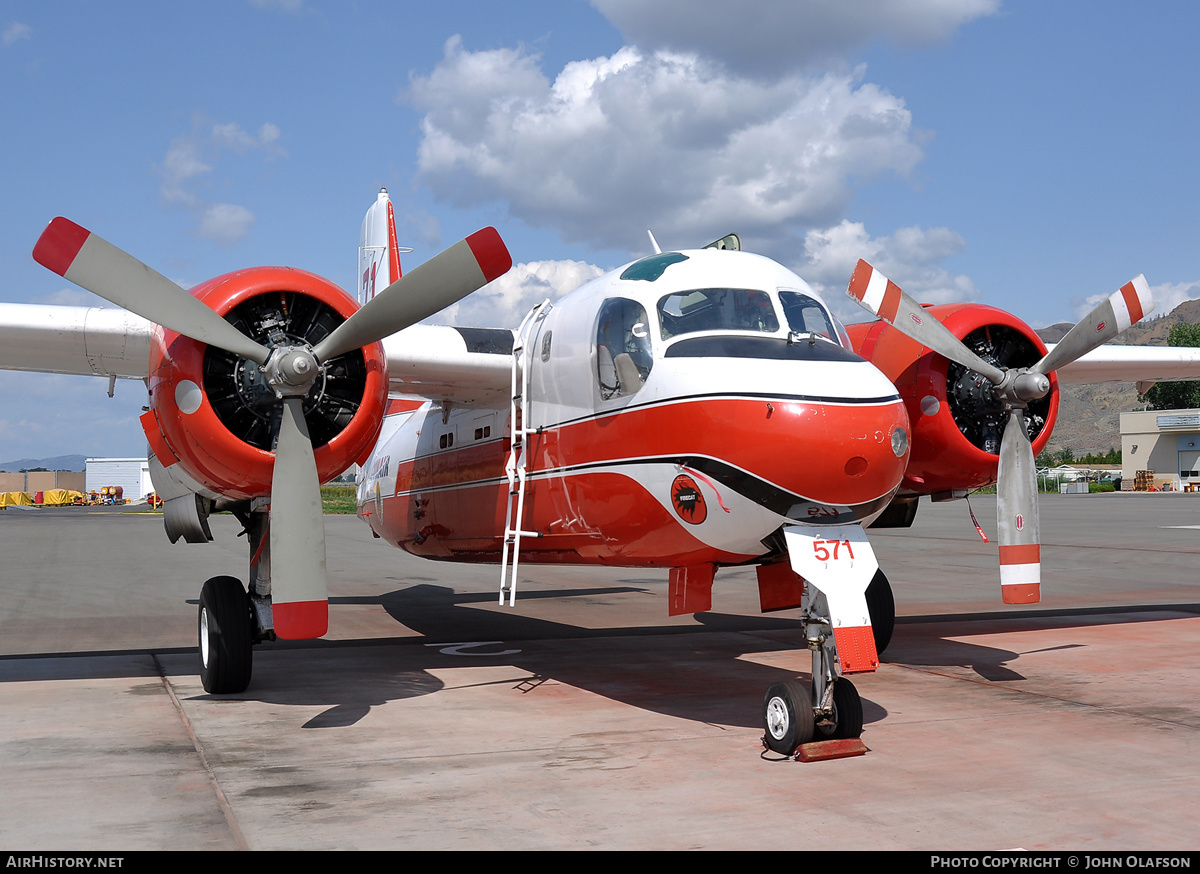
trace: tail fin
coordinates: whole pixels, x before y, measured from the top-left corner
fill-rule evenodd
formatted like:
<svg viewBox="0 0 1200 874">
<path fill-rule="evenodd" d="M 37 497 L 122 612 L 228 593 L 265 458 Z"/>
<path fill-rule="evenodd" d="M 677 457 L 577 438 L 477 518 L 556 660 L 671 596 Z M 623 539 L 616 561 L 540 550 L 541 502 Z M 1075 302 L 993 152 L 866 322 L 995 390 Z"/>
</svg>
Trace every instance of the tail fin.
<svg viewBox="0 0 1200 874">
<path fill-rule="evenodd" d="M 386 188 L 382 188 L 375 203 L 368 209 L 361 226 L 358 265 L 359 284 L 358 299 L 360 306 L 373 298 L 377 290 L 382 290 L 401 277 L 399 253 L 410 249 L 402 250 L 398 247 L 392 206 Z"/>
</svg>

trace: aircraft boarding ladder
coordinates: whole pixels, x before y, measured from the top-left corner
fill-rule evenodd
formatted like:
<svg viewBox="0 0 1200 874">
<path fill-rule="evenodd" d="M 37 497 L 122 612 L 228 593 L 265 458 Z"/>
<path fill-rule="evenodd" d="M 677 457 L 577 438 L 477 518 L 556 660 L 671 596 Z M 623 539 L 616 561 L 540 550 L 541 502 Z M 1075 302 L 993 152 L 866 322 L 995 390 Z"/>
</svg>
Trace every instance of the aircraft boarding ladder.
<svg viewBox="0 0 1200 874">
<path fill-rule="evenodd" d="M 530 386 L 530 357 L 527 353 L 528 342 L 536 334 L 535 327 L 553 307 L 548 299 L 532 309 L 523 320 L 514 338 L 510 399 L 510 446 L 506 470 L 508 489 L 499 596 L 499 604 L 503 606 L 507 593 L 509 606 L 514 606 L 515 602 L 520 543 L 522 537 L 540 537 L 538 532 L 521 530 L 524 513 L 527 455 L 527 437 L 537 431 L 527 427 L 526 402 Z M 511 565 L 509 560 L 511 548 Z"/>
</svg>

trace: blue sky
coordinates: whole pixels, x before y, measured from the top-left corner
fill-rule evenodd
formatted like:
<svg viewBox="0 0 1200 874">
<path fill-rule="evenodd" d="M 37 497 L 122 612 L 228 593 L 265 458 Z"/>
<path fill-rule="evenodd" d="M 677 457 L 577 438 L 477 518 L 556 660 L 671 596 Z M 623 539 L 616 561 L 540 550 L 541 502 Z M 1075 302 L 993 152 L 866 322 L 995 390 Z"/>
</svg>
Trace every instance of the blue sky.
<svg viewBox="0 0 1200 874">
<path fill-rule="evenodd" d="M 771 255 L 838 299 L 857 257 L 866 257 L 921 300 L 975 300 L 1011 310 L 1035 326 L 1069 319 L 1141 271 L 1167 307 L 1200 293 L 1200 270 L 1193 255 L 1197 221 L 1196 9 L 1190 4 L 996 2 L 992 0 L 861 0 L 855 3 L 690 0 L 415 4 L 230 0 L 205 4 L 4 2 L 0 19 L 0 302 L 88 303 L 89 297 L 31 261 L 30 249 L 47 220 L 61 213 L 85 225 L 185 285 L 254 264 L 288 264 L 353 286 L 358 226 L 380 185 L 391 191 L 410 267 L 486 223 L 498 226 L 519 266 L 510 276 L 445 316 L 464 323 L 515 325 L 527 304 L 646 252 L 646 227 L 667 247 L 687 247 L 738 230 L 747 249 Z M 121 384 L 110 401 L 100 380 L 4 373 L 0 375 L 0 459 L 68 453 L 138 455 L 145 449 L 136 421 L 143 395 L 137 384 Z"/>
</svg>

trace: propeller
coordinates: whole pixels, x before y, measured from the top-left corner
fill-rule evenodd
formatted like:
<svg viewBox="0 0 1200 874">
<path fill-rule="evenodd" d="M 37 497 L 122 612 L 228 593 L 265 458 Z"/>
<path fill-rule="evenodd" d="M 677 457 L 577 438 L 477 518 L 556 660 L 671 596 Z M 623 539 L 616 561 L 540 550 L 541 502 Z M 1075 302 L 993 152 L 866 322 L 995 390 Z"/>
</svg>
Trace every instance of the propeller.
<svg viewBox="0 0 1200 874">
<path fill-rule="evenodd" d="M 128 254 L 66 218 L 53 218 L 32 250 L 35 260 L 63 277 L 132 312 L 180 334 L 258 363 L 282 406 L 272 477 L 270 534 L 273 617 L 277 636 L 293 640 L 325 635 L 328 621 L 326 552 L 319 475 L 302 404 L 326 363 L 350 350 L 369 345 L 451 305 L 509 270 L 512 259 L 495 228 L 484 228 L 427 261 L 383 290 L 313 347 L 283 341 L 268 348 L 244 334 L 186 290 Z"/>
<path fill-rule="evenodd" d="M 1109 296 L 1071 329 L 1052 351 L 1030 367 L 1004 368 L 981 359 L 941 323 L 867 262 L 859 259 L 846 292 L 862 306 L 915 341 L 957 363 L 990 382 L 993 396 L 1010 414 L 1001 438 L 997 478 L 997 526 L 1003 602 L 1013 604 L 1035 603 L 1040 599 L 1040 534 L 1035 463 L 1024 414 L 1027 404 L 1044 397 L 1050 392 L 1049 373 L 1072 362 L 1124 331 L 1154 309 L 1152 296 L 1144 276 L 1140 275 Z"/>
</svg>

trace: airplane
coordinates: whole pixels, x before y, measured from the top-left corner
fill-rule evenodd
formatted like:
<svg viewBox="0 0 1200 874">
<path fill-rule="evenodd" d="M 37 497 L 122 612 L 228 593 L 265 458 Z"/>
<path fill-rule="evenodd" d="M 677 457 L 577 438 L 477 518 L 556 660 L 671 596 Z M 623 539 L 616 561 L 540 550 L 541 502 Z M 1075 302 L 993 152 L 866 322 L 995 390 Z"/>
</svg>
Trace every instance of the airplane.
<svg viewBox="0 0 1200 874">
<path fill-rule="evenodd" d="M 531 311 L 516 330 L 417 324 L 507 272 L 512 258 L 496 230 L 487 227 L 402 275 L 391 205 L 384 189 L 366 215 L 360 239 L 359 300 L 314 274 L 276 266 L 234 271 L 187 290 L 65 217 L 51 221 L 33 249 L 35 261 L 123 309 L 0 305 L 0 364 L 2 368 L 107 376 L 144 380 L 149 396 L 141 420 L 170 541 L 207 542 L 209 513 L 230 509 L 249 534 L 249 581 L 215 576 L 201 588 L 197 624 L 201 682 L 210 694 L 241 693 L 251 682 L 253 645 L 265 640 L 320 638 L 328 627 L 327 578 L 319 485 L 358 463 L 357 512 L 379 539 L 427 559 L 500 563 L 499 603 L 516 604 L 519 561 L 668 569 L 668 614 L 710 611 L 714 576 L 720 567 L 754 565 L 763 612 L 798 608 L 804 644 L 812 653 L 811 680 L 773 683 L 763 699 L 764 745 L 786 756 L 813 739 L 854 740 L 862 734 L 862 702 L 849 676 L 875 670 L 892 634 L 896 609 L 890 583 L 877 564 L 866 529 L 911 526 L 920 495 L 949 500 L 996 482 L 1000 573 L 1005 603 L 1033 603 L 1040 597 L 1040 537 L 1033 458 L 1048 442 L 1057 414 L 1059 381 L 1169 380 L 1200 377 L 1200 362 L 1185 349 L 1111 353 L 1101 347 L 1154 306 L 1143 276 L 1121 287 L 1049 350 L 1023 321 L 977 303 L 922 307 L 866 262 L 859 262 L 847 289 L 878 321 L 845 327 L 808 283 L 771 259 L 743 251 L 736 233 L 694 250 L 654 251 Z"/>
</svg>

